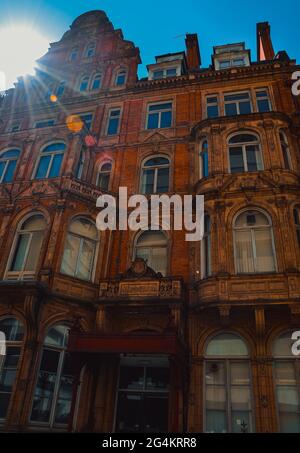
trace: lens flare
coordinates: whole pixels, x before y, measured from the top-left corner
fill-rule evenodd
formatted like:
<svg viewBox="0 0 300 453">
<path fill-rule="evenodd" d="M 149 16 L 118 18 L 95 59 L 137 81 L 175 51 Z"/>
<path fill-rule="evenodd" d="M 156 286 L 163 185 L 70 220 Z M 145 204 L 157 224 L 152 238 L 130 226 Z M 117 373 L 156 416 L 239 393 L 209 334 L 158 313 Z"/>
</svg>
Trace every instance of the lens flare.
<svg viewBox="0 0 300 453">
<path fill-rule="evenodd" d="M 71 132 L 77 133 L 81 131 L 83 129 L 84 125 L 83 121 L 81 119 L 78 115 L 69 115 L 66 120 L 66 124 L 68 128 Z"/>
<path fill-rule="evenodd" d="M 50 101 L 54 103 L 56 103 L 58 99 L 56 95 L 52 94 L 50 97 Z"/>
</svg>

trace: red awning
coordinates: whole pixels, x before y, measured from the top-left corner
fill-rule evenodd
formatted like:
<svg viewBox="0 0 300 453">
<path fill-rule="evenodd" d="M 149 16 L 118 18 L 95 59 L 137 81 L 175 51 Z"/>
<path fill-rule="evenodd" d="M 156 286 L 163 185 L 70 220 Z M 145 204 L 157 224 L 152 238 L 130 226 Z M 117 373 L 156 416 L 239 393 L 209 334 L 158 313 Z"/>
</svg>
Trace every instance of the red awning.
<svg viewBox="0 0 300 453">
<path fill-rule="evenodd" d="M 88 354 L 119 354 L 123 353 L 142 354 L 161 354 L 172 355 L 183 359 L 185 354 L 185 350 L 184 346 L 175 333 L 166 333 L 162 334 L 150 333 L 144 333 L 134 334 L 130 333 L 126 334 L 97 334 L 75 333 L 71 333 L 69 339 L 68 348 L 69 352 L 73 353 Z"/>
</svg>

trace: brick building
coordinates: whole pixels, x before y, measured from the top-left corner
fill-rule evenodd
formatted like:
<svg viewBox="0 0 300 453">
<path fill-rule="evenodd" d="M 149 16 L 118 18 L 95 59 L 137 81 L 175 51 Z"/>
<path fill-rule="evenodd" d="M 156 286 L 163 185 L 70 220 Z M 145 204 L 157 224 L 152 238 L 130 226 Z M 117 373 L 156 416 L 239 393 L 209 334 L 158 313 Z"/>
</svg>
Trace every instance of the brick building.
<svg viewBox="0 0 300 453">
<path fill-rule="evenodd" d="M 185 51 L 156 57 L 156 62 L 148 66 L 148 78 L 138 79 L 139 49 L 124 38 L 121 30 L 115 30 L 103 11 L 91 11 L 77 18 L 59 42 L 53 43 L 39 62 L 36 76 L 19 79 L 16 87 L 5 93 L 0 102 L 0 330 L 6 334 L 7 355 L 0 364 L 0 428 L 5 431 L 148 432 L 255 432 L 300 431 L 300 359 L 291 352 L 291 334 L 300 329 L 300 202 L 299 198 L 300 156 L 300 101 L 292 95 L 292 73 L 299 68 L 285 51 L 274 53 L 268 23 L 257 24 L 257 62 L 243 43 L 215 46 L 210 67 L 202 67 L 197 35 L 187 34 Z M 185 231 L 97 231 L 95 224 L 97 213 L 96 198 L 103 193 L 117 194 L 120 186 L 127 186 L 129 195 L 140 193 L 205 194 L 205 236 L 201 242 L 185 242 Z"/>
</svg>

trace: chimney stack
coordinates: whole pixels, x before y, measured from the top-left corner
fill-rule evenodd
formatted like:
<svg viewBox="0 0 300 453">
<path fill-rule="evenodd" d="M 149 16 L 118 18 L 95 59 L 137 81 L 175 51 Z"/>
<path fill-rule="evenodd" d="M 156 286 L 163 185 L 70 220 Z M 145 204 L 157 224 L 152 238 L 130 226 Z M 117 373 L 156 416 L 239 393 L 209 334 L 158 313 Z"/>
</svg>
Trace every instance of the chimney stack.
<svg viewBox="0 0 300 453">
<path fill-rule="evenodd" d="M 197 34 L 186 34 L 186 40 L 185 38 L 186 48 L 186 53 L 188 70 L 192 71 L 193 70 L 199 69 L 199 68 L 201 64 L 201 59 Z"/>
<path fill-rule="evenodd" d="M 274 51 L 270 33 L 271 29 L 270 24 L 267 22 L 257 23 L 257 60 L 260 61 L 273 60 L 275 56 L 275 52 Z"/>
</svg>

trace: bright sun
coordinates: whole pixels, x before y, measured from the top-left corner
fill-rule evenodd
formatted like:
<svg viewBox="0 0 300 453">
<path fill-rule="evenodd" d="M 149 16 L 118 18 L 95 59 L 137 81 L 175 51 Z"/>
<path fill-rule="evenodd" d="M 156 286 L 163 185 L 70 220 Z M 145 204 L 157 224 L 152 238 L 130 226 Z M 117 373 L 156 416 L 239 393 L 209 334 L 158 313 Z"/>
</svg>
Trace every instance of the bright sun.
<svg viewBox="0 0 300 453">
<path fill-rule="evenodd" d="M 29 25 L 23 24 L 15 24 L 10 26 L 0 27 L 0 91 L 10 88 L 17 79 L 17 77 L 34 73 L 35 61 L 47 52 L 49 45 L 49 40 L 34 28 Z"/>
</svg>

